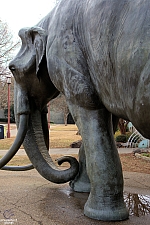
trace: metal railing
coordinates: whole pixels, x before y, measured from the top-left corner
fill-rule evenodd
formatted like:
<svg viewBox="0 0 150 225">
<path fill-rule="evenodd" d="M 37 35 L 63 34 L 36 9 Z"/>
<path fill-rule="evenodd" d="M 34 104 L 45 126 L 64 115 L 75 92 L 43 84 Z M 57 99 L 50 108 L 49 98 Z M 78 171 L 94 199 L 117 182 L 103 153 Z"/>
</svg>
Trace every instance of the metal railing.
<svg viewBox="0 0 150 225">
<path fill-rule="evenodd" d="M 142 136 L 136 129 L 129 138 L 126 144 L 126 147 L 129 148 L 141 147 L 142 145 L 143 142 L 143 147 L 145 147 L 145 144 L 148 149 L 150 145 L 150 141 Z"/>
</svg>

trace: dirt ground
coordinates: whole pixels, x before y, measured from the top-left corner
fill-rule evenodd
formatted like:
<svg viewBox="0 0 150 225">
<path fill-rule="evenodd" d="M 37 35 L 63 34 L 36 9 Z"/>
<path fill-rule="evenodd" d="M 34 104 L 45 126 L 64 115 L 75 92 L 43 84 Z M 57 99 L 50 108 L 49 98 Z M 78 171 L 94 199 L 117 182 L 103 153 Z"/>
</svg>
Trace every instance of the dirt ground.
<svg viewBox="0 0 150 225">
<path fill-rule="evenodd" d="M 131 153 L 127 153 L 129 154 L 119 154 L 121 161 L 123 171 L 131 172 L 135 172 L 142 173 L 150 174 L 150 161 L 147 161 L 143 159 L 140 159 L 135 156 Z M 63 155 L 59 156 L 60 155 L 54 155 L 52 156 L 53 160 L 55 160 Z M 78 158 L 77 155 L 73 155 L 77 158 Z"/>
<path fill-rule="evenodd" d="M 142 173 L 150 174 L 150 161 L 147 161 L 143 159 L 140 159 L 135 156 L 131 153 L 127 154 L 120 154 L 120 157 L 122 165 L 123 171 L 133 172 L 137 172 Z"/>
<path fill-rule="evenodd" d="M 140 159 L 135 156 L 131 153 L 127 153 L 129 154 L 119 154 L 121 161 L 123 171 L 131 172 L 135 172 L 142 173 L 150 174 L 150 161 L 147 161 L 143 159 Z M 52 159 L 55 161 L 58 158 L 64 156 L 62 155 L 52 155 Z M 79 157 L 76 155 L 72 155 L 77 158 Z M 66 166 L 65 162 L 63 166 Z"/>
</svg>

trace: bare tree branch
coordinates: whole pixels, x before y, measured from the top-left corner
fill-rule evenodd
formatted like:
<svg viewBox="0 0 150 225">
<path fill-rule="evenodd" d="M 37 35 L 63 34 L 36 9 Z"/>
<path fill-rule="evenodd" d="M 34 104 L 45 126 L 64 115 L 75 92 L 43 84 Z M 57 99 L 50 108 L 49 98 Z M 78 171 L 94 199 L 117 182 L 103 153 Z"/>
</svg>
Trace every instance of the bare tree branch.
<svg viewBox="0 0 150 225">
<path fill-rule="evenodd" d="M 0 108 L 4 108 L 3 109 L 7 108 L 7 93 L 8 89 L 7 88 L 6 77 L 11 74 L 9 70 L 8 69 L 8 65 L 9 61 L 13 58 L 14 49 L 15 51 L 19 44 L 19 42 L 18 40 L 15 44 L 13 38 L 13 37 L 11 33 L 8 28 L 7 24 L 2 22 L 0 19 Z M 13 79 L 12 77 L 11 92 L 11 104 L 13 104 Z"/>
<path fill-rule="evenodd" d="M 0 76 L 7 76 L 9 73 L 7 66 L 8 66 L 8 62 L 12 59 L 14 50 L 18 47 L 19 43 L 19 41 L 16 42 L 18 43 L 14 43 L 12 34 L 11 33 L 8 28 L 7 24 L 2 22 L 0 19 Z"/>
</svg>

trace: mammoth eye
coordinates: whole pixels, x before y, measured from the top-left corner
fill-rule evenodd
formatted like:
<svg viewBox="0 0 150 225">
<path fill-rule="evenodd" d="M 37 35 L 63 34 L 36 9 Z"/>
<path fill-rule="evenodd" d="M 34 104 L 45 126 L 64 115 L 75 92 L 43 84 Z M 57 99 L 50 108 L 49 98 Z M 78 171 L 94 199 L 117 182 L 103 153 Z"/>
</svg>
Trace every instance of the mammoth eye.
<svg viewBox="0 0 150 225">
<path fill-rule="evenodd" d="M 15 66 L 14 65 L 10 65 L 9 68 L 12 72 L 16 70 Z"/>
</svg>

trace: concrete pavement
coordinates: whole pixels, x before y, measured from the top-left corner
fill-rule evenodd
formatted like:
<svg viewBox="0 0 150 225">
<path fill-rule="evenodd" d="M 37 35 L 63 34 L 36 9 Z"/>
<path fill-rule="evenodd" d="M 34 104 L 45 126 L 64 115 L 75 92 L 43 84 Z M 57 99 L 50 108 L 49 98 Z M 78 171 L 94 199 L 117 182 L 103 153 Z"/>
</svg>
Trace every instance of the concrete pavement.
<svg viewBox="0 0 150 225">
<path fill-rule="evenodd" d="M 51 149 L 49 150 L 50 154 L 63 154 L 65 155 L 78 154 L 79 148 L 58 148 L 54 149 Z M 131 148 L 118 148 L 118 152 L 121 154 L 122 153 L 133 153 L 131 152 L 136 149 Z M 16 155 L 24 155 L 26 154 L 24 150 L 25 149 L 19 149 L 19 150 Z M 0 154 L 1 156 L 5 155 L 8 150 L 0 150 Z"/>
<path fill-rule="evenodd" d="M 75 225 L 79 224 L 86 225 L 113 225 L 111 224 L 120 225 L 150 225 L 150 175 L 147 174 L 131 173 L 124 172 L 125 192 L 125 199 L 130 208 L 130 215 L 129 220 L 124 221 L 120 222 L 110 222 L 96 221 L 85 217 L 83 211 L 84 205 L 88 197 L 88 193 L 77 193 L 72 191 L 69 186 L 68 183 L 66 184 L 59 185 L 49 182 L 40 176 L 36 170 L 30 170 L 32 171 L 18 172 L 4 171 L 0 171 L 0 224 L 29 225 Z M 138 198 L 142 202 L 139 204 Z M 134 201 L 135 198 L 138 201 Z"/>
<path fill-rule="evenodd" d="M 120 225 L 150 225 L 150 175 L 138 173 L 124 172 L 124 182 L 125 200 L 130 210 L 130 215 L 129 220 L 118 222 L 111 222 L 95 221 L 84 216 L 84 210 L 83 212 L 84 205 L 88 197 L 88 193 L 76 193 L 71 190 L 68 184 L 59 185 L 49 182 L 39 175 L 37 171 L 35 170 L 21 172 L 1 171 L 0 169 L 0 224 L 29 225 L 69 225 L 75 225 L 79 224 L 86 225 L 113 225 L 111 224 Z M 51 154 L 59 154 L 70 155 L 78 152 L 78 149 L 50 149 Z M 131 152 L 133 150 L 124 148 L 118 150 L 123 153 L 127 150 Z M 17 154 L 22 155 L 26 154 L 22 148 Z M 7 152 L 1 150 L 0 154 L 4 154 Z"/>
</svg>

